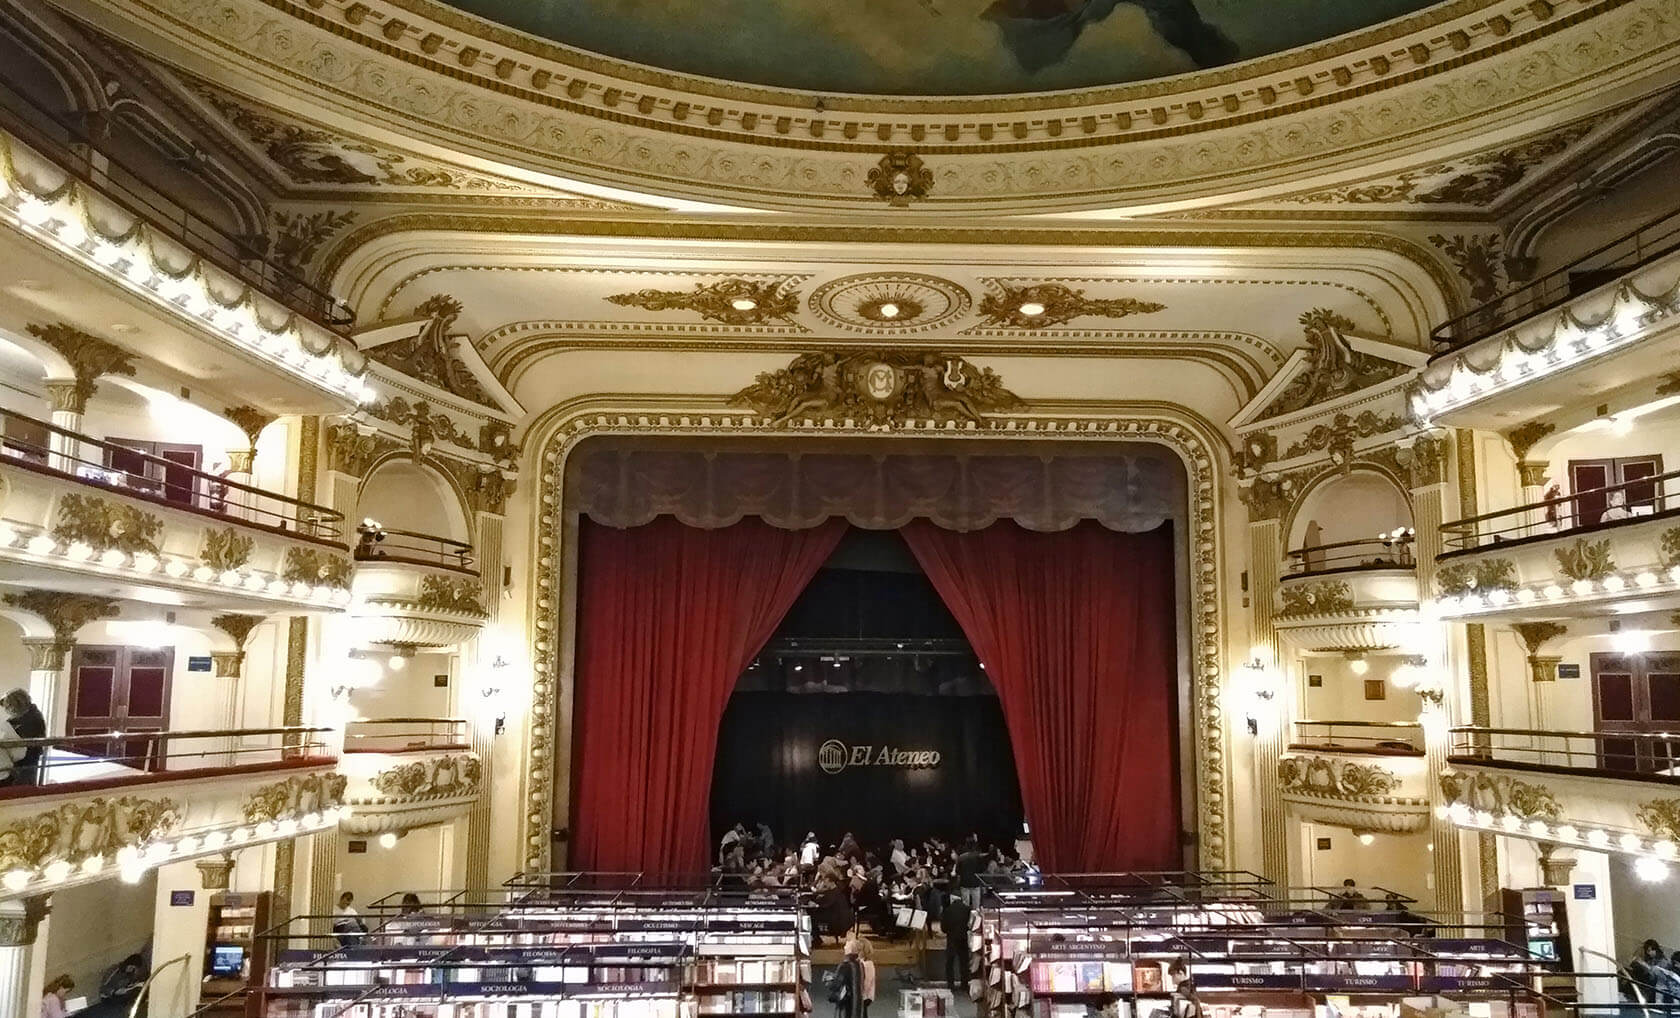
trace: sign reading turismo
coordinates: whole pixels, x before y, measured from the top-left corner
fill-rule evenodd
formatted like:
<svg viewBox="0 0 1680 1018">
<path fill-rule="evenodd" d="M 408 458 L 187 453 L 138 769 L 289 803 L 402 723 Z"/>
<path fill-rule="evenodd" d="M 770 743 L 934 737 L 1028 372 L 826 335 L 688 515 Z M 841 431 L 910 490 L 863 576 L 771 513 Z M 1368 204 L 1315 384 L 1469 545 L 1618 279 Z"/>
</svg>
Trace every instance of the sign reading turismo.
<svg viewBox="0 0 1680 1018">
<path fill-rule="evenodd" d="M 870 766 L 915 769 L 938 768 L 941 759 L 939 751 L 896 749 L 890 746 L 856 745 L 849 747 L 839 739 L 829 739 L 820 745 L 817 756 L 820 769 L 827 774 L 837 774 L 848 768 Z"/>
</svg>

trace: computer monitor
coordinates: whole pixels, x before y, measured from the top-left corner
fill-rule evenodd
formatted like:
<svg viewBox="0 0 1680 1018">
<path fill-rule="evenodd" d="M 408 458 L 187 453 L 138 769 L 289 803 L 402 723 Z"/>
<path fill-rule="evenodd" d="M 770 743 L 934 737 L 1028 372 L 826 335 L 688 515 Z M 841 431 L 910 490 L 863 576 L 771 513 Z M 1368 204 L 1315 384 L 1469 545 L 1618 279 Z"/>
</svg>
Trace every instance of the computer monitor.
<svg viewBox="0 0 1680 1018">
<path fill-rule="evenodd" d="M 245 958 L 245 948 L 240 945 L 217 944 L 213 947 L 210 967 L 211 975 L 219 977 L 242 977 Z"/>
</svg>

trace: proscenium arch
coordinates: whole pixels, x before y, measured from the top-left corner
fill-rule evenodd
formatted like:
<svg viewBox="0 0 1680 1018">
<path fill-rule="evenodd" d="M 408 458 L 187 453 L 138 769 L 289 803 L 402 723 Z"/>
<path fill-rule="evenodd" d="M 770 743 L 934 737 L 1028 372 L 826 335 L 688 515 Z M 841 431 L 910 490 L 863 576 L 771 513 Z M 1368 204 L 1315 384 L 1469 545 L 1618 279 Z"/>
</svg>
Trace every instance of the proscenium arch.
<svg viewBox="0 0 1680 1018">
<path fill-rule="evenodd" d="M 659 435 L 719 438 L 732 436 L 902 439 L 1153 442 L 1173 451 L 1185 471 L 1188 496 L 1178 570 L 1185 596 L 1180 601 L 1180 669 L 1189 679 L 1190 758 L 1194 766 L 1191 811 L 1200 868 L 1227 869 L 1233 859 L 1228 734 L 1222 701 L 1227 649 L 1223 638 L 1222 479 L 1229 467 L 1228 449 L 1216 428 L 1193 412 L 1162 404 L 1114 404 L 1051 415 L 1015 414 L 984 430 L 907 429 L 884 433 L 857 427 L 773 429 L 752 414 L 692 400 L 687 407 L 638 408 L 584 398 L 549 409 L 532 420 L 525 438 L 527 475 L 542 478 L 529 529 L 535 568 L 527 598 L 532 670 L 522 825 L 522 865 L 538 873 L 550 869 L 558 768 L 571 758 L 571 688 L 575 646 L 577 525 L 564 510 L 563 483 L 567 457 L 584 438 L 599 435 Z"/>
</svg>

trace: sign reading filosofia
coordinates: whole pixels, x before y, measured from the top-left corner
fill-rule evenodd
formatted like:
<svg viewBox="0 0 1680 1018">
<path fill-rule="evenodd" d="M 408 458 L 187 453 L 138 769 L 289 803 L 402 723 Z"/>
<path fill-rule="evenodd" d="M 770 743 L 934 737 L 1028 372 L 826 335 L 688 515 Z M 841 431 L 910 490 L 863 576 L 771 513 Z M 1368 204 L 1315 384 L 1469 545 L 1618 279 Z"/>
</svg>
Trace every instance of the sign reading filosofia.
<svg viewBox="0 0 1680 1018">
<path fill-rule="evenodd" d="M 837 774 L 848 768 L 865 767 L 894 767 L 908 769 L 925 769 L 939 767 L 941 756 L 937 750 L 907 750 L 888 746 L 860 745 L 848 746 L 840 740 L 830 738 L 819 747 L 817 758 L 820 769 L 827 774 Z"/>
</svg>

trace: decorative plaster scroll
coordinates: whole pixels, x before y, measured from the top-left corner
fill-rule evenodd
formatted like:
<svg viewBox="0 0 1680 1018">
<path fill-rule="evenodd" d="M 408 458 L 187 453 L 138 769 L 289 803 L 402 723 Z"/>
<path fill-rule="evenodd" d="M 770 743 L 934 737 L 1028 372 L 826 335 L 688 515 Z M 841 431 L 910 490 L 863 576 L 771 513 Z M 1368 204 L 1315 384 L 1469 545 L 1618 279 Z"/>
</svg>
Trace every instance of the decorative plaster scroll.
<svg viewBox="0 0 1680 1018">
<path fill-rule="evenodd" d="M 206 530 L 199 557 L 204 564 L 219 573 L 238 570 L 249 563 L 255 546 L 254 537 L 241 533 L 231 526 L 220 530 Z"/>
<path fill-rule="evenodd" d="M 1460 597 L 1474 590 L 1486 591 L 1499 590 L 1514 591 L 1518 585 L 1515 565 L 1510 559 L 1484 559 L 1469 563 L 1455 563 L 1440 567 L 1436 574 L 1436 585 L 1441 596 Z"/>
<path fill-rule="evenodd" d="M 1339 614 L 1353 611 L 1355 604 L 1350 585 L 1346 581 L 1333 580 L 1300 585 L 1287 585 L 1280 587 L 1283 607 L 1279 617 L 1316 616 Z"/>
<path fill-rule="evenodd" d="M 181 823 L 181 807 L 173 800 L 124 796 L 116 798 L 99 797 L 67 803 L 48 811 L 0 825 L 0 872 L 19 870 L 34 873 L 58 862 L 74 867 L 97 855 L 111 862 L 122 848 L 138 847 L 176 829 Z"/>
<path fill-rule="evenodd" d="M 258 788 L 243 805 L 243 814 L 248 822 L 256 824 L 321 812 L 342 802 L 347 779 L 344 775 L 335 773 L 318 773 L 295 776 Z"/>
<path fill-rule="evenodd" d="M 1563 815 L 1562 806 L 1554 793 L 1545 787 L 1510 777 L 1497 776 L 1479 771 L 1471 773 L 1444 771 L 1438 781 L 1447 804 L 1461 803 L 1472 809 L 1490 813 L 1495 816 L 1514 815 L 1524 820 L 1560 821 Z"/>
<path fill-rule="evenodd" d="M 1553 550 L 1560 572 L 1571 581 L 1598 581 L 1615 572 L 1616 566 L 1609 537 L 1592 543 L 1584 538 L 1577 538 L 1573 545 Z"/>
<path fill-rule="evenodd" d="M 294 547 L 287 549 L 280 577 L 288 583 L 302 583 L 312 586 L 323 585 L 339 589 L 348 589 L 353 567 L 349 559 L 314 549 Z"/>
<path fill-rule="evenodd" d="M 1283 416 L 1398 376 L 1410 369 L 1405 365 L 1355 351 L 1345 337 L 1355 328 L 1354 323 L 1341 314 L 1326 308 L 1313 308 L 1303 313 L 1299 320 L 1308 343 L 1307 366 L 1262 413 L 1262 418 Z"/>
<path fill-rule="evenodd" d="M 1039 329 L 1062 325 L 1081 317 L 1120 318 L 1166 310 L 1165 304 L 1130 297 L 1110 298 L 1093 298 L 1085 296 L 1085 291 L 1057 283 L 1041 283 L 1025 286 L 1015 286 L 1000 282 L 993 282 L 996 292 L 984 295 L 978 309 L 985 324 L 1020 329 Z"/>
<path fill-rule="evenodd" d="M 936 353 L 898 350 L 873 350 L 857 352 L 829 351 L 800 355 L 785 369 L 760 374 L 754 383 L 731 397 L 730 405 L 751 408 L 778 428 L 801 422 L 828 422 L 855 421 L 875 430 L 897 429 L 912 421 L 980 427 L 999 427 L 999 422 L 986 416 L 1020 409 L 1023 404 L 990 368 L 978 368 L 960 357 Z"/>
<path fill-rule="evenodd" d="M 30 322 L 26 327 L 28 332 L 58 352 L 69 364 L 75 380 L 62 408 L 75 413 L 83 413 L 88 399 L 96 392 L 96 379 L 105 375 L 135 376 L 135 370 L 132 355 L 124 349 L 64 322 L 43 325 Z"/>
<path fill-rule="evenodd" d="M 476 795 L 481 785 L 482 766 L 477 754 L 463 753 L 433 757 L 401 763 L 381 771 L 370 779 L 370 785 L 382 795 L 384 801 L 423 801 L 428 799 Z"/>
<path fill-rule="evenodd" d="M 420 609 L 430 611 L 448 611 L 484 615 L 482 586 L 477 579 L 455 579 L 433 574 L 421 577 L 419 595 L 415 603 Z"/>
<path fill-rule="evenodd" d="M 115 550 L 129 554 L 158 554 L 164 523 L 160 518 L 122 501 L 75 493 L 66 493 L 59 498 L 52 535 L 65 543 L 84 543 L 96 551 Z"/>
<path fill-rule="evenodd" d="M 767 281 L 743 279 L 727 279 L 716 283 L 698 284 L 690 291 L 648 289 L 611 295 L 606 298 L 610 303 L 655 311 L 682 310 L 695 312 L 706 320 L 737 326 L 760 325 L 779 320 L 792 324 L 800 306 L 800 294 L 790 288 L 794 280 Z"/>
<path fill-rule="evenodd" d="M 963 442 L 993 439 L 1152 442 L 1167 446 L 1181 458 L 1188 478 L 1188 551 L 1189 645 L 1196 823 L 1195 827 L 1197 866 L 1209 869 L 1228 868 L 1233 858 L 1228 758 L 1229 734 L 1223 696 L 1226 653 L 1222 631 L 1223 578 L 1219 552 L 1220 512 L 1216 451 L 1222 444 L 1212 429 L 1169 410 L 1119 408 L 1065 416 L 1017 415 L 1009 428 L 951 433 Z M 577 549 L 561 546 L 567 458 L 585 438 L 595 435 L 775 436 L 759 418 L 722 409 L 596 409 L 586 406 L 554 411 L 533 425 L 541 468 L 541 490 L 531 522 L 536 568 L 532 608 L 532 663 L 522 856 L 525 868 L 540 872 L 550 868 L 551 831 L 566 820 L 555 813 L 557 697 L 573 665 L 562 653 L 563 645 L 566 561 Z M 864 437 L 876 434 L 852 423 L 822 429 L 825 436 Z M 931 437 L 938 432 L 914 428 L 888 435 Z"/>
<path fill-rule="evenodd" d="M 450 332 L 463 309 L 461 303 L 448 295 L 436 294 L 423 301 L 415 311 L 428 320 L 416 336 L 370 349 L 368 355 L 384 364 L 445 391 L 485 406 L 495 407 L 494 402 L 452 349 Z"/>
</svg>

